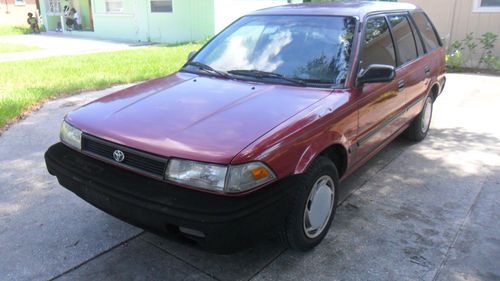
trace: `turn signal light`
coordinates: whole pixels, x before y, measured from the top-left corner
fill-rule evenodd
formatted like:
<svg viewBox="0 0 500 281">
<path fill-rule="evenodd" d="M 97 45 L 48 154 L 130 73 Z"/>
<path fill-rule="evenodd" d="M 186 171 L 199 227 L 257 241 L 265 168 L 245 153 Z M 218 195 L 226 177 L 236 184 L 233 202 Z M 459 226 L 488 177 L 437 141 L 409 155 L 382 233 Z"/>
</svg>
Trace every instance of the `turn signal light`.
<svg viewBox="0 0 500 281">
<path fill-rule="evenodd" d="M 252 170 L 251 169 L 252 176 L 257 180 L 263 179 L 269 177 L 270 174 L 269 174 L 268 170 L 263 167 L 258 167 Z"/>
</svg>

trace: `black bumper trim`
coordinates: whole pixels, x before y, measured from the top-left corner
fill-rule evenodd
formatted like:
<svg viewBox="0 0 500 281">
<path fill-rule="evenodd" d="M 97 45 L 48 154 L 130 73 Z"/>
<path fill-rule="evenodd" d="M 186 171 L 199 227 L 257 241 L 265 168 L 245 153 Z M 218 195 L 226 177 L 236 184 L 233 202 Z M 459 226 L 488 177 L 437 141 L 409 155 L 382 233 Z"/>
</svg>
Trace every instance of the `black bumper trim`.
<svg viewBox="0 0 500 281">
<path fill-rule="evenodd" d="M 255 192 L 243 196 L 231 197 L 218 195 L 187 189 L 130 172 L 95 159 L 73 150 L 58 142 L 45 153 L 46 166 L 50 174 L 57 176 L 60 184 L 94 206 L 116 217 L 139 227 L 159 233 L 171 233 L 172 228 L 184 227 L 204 232 L 205 239 L 194 239 L 206 249 L 217 252 L 233 252 L 281 229 L 290 208 L 290 199 L 294 189 L 295 177 L 289 177 Z"/>
</svg>

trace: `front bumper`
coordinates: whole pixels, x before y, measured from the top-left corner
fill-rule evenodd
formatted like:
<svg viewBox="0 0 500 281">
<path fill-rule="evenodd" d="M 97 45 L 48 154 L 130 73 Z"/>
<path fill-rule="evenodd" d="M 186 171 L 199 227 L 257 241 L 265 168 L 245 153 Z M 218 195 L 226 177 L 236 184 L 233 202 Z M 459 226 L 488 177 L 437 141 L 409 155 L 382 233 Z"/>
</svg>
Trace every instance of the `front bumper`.
<svg viewBox="0 0 500 281">
<path fill-rule="evenodd" d="M 132 173 L 77 152 L 60 143 L 49 148 L 44 157 L 49 173 L 56 176 L 60 184 L 94 206 L 120 219 L 137 226 L 160 234 L 177 235 L 181 234 L 197 242 L 206 249 L 213 252 L 224 253 L 237 251 L 280 230 L 284 223 L 290 207 L 294 177 L 289 177 L 269 186 L 244 196 L 222 196 L 188 189 Z"/>
</svg>

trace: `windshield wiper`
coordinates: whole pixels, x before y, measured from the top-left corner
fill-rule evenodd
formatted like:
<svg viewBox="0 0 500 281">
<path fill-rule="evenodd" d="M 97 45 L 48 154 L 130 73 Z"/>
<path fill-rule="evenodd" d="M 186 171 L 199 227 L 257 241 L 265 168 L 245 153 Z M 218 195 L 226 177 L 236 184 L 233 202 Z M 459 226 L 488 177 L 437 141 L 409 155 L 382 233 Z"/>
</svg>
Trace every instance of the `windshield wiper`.
<svg viewBox="0 0 500 281">
<path fill-rule="evenodd" d="M 221 77 L 228 78 L 228 79 L 232 77 L 227 73 L 223 71 L 217 70 L 206 64 L 200 62 L 190 61 L 185 64 L 185 66 L 189 66 L 188 65 L 197 67 L 201 70 L 205 71 L 206 72 L 214 73 Z"/>
<path fill-rule="evenodd" d="M 281 74 L 277 73 L 270 72 L 257 70 L 232 70 L 228 71 L 228 73 L 236 75 L 247 76 L 255 77 L 260 79 L 265 78 L 274 78 L 287 81 L 296 84 L 304 86 L 308 84 L 303 80 L 294 78 L 287 77 Z"/>
</svg>

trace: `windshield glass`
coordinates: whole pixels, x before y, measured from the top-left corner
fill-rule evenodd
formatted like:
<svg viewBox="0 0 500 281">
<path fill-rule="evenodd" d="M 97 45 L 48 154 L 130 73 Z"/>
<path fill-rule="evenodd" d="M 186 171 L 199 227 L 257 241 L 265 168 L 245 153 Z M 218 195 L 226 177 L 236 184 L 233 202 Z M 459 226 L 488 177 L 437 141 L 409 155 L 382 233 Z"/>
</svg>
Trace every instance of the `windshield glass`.
<svg viewBox="0 0 500 281">
<path fill-rule="evenodd" d="M 192 61 L 207 65 L 216 70 L 227 72 L 238 75 L 250 76 L 265 73 L 278 74 L 273 76 L 267 75 L 266 78 L 289 78 L 311 83 L 334 85 L 339 85 L 345 83 L 355 25 L 355 19 L 351 17 L 323 16 L 247 16 L 242 18 L 222 32 L 195 56 Z M 192 65 L 185 67 L 193 71 L 197 68 Z"/>
</svg>

